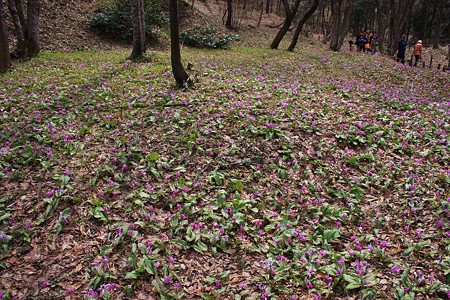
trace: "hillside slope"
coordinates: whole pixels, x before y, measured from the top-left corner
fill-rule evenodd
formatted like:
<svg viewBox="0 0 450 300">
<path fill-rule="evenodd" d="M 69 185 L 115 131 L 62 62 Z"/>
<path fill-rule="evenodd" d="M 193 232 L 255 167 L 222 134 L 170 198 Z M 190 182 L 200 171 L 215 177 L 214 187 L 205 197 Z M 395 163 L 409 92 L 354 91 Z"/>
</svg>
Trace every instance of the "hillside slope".
<svg viewBox="0 0 450 300">
<path fill-rule="evenodd" d="M 59 1 L 43 0 L 42 5 L 40 22 L 41 38 L 41 44 L 44 49 L 51 50 L 57 49 L 62 50 L 69 50 L 100 47 L 104 47 L 109 44 L 89 30 L 89 19 L 94 9 L 93 0 L 69 0 Z"/>
<path fill-rule="evenodd" d="M 99 36 L 89 28 L 90 16 L 94 13 L 95 5 L 93 0 L 42 0 L 42 5 L 40 21 L 41 43 L 42 50 L 59 50 L 68 51 L 98 48 L 104 49 L 108 49 L 112 47 L 123 46 L 103 37 Z M 222 21 L 222 17 L 226 9 L 225 2 L 221 1 L 212 2 L 200 1 L 195 1 L 193 6 L 189 3 L 181 6 L 180 15 L 180 25 L 181 29 L 189 27 L 193 25 L 210 26 L 225 31 Z M 250 46 L 255 45 L 266 46 L 276 33 L 276 29 L 270 28 L 265 25 L 271 25 L 280 24 L 282 20 L 279 16 L 273 15 L 264 15 L 259 28 L 257 25 L 259 16 L 255 13 L 252 14 L 248 13 L 245 18 L 240 15 L 236 30 L 239 35 L 244 37 L 239 43 Z M 166 29 L 161 37 L 162 46 L 169 46 L 168 29 Z M 12 23 L 10 23 L 10 33 L 12 49 L 15 45 Z"/>
</svg>

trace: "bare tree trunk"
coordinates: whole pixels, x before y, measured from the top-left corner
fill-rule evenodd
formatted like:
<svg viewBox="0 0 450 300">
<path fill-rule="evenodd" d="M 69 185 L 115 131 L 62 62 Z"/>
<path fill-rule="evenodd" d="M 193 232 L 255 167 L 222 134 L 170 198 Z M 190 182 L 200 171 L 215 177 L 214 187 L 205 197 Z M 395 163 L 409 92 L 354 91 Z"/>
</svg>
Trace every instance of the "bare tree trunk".
<svg viewBox="0 0 450 300">
<path fill-rule="evenodd" d="M 20 19 L 21 25 L 22 23 L 22 28 L 24 32 L 25 40 L 28 40 L 28 27 L 27 20 L 25 14 L 24 6 L 22 0 L 13 0 L 15 1 L 15 5 Z"/>
<path fill-rule="evenodd" d="M 376 15 L 378 27 L 378 34 L 379 38 L 378 49 L 380 52 L 381 53 L 383 53 L 384 48 L 385 32 L 385 28 L 386 28 L 384 19 L 383 18 L 382 8 L 381 1 L 383 0 L 376 0 L 376 5 L 377 17 Z"/>
<path fill-rule="evenodd" d="M 260 13 L 258 21 L 257 27 L 260 27 L 261 25 L 262 20 L 263 16 L 264 8 L 264 4 L 263 0 L 261 0 L 260 5 Z"/>
<path fill-rule="evenodd" d="M 435 30 L 435 25 L 436 15 L 438 12 L 437 13 L 439 3 L 437 2 L 435 2 L 432 10 L 431 17 L 430 28 L 429 32 L 424 33 L 429 35 L 425 40 L 425 38 L 423 39 L 424 45 L 427 49 L 429 47 L 432 42 L 431 40 L 433 39 L 433 30 Z M 429 5 L 431 5 L 430 3 Z"/>
<path fill-rule="evenodd" d="M 331 27 L 331 22 L 329 21 L 332 17 L 332 13 L 330 13 L 330 8 L 331 4 L 329 2 L 331 1 L 326 0 L 323 6 L 321 17 L 322 23 L 322 35 L 323 33 L 324 37 L 329 36 Z M 327 42 L 322 41 L 325 43 Z"/>
<path fill-rule="evenodd" d="M 433 49 L 438 49 L 440 40 L 441 30 L 443 14 L 444 6 L 444 0 L 440 0 L 439 2 L 438 15 L 437 23 L 435 28 L 434 35 L 434 40 Z"/>
<path fill-rule="evenodd" d="M 181 59 L 180 47 L 179 32 L 179 28 L 178 5 L 177 0 L 169 0 L 170 19 L 171 41 L 171 62 L 173 74 L 178 85 L 182 86 L 190 82 L 189 77 L 182 64 Z"/>
<path fill-rule="evenodd" d="M 10 54 L 9 49 L 8 30 L 5 17 L 5 12 L 3 7 L 3 3 L 4 2 L 0 1 L 0 73 L 6 72 L 6 71 L 10 70 L 11 66 Z"/>
<path fill-rule="evenodd" d="M 130 54 L 130 59 L 136 59 L 143 56 L 145 52 L 145 26 L 144 5 L 143 0 L 131 0 L 132 21 L 133 27 L 133 47 L 131 55 Z"/>
<path fill-rule="evenodd" d="M 296 46 L 300 34 L 304 25 L 312 15 L 313 15 L 317 8 L 320 2 L 320 0 L 314 0 L 314 1 L 310 7 L 299 22 L 297 26 L 296 30 L 294 33 L 293 39 L 289 47 L 288 48 L 289 51 L 293 51 Z"/>
<path fill-rule="evenodd" d="M 11 14 L 15 29 L 15 32 L 17 40 L 17 46 L 16 55 L 20 58 L 26 57 L 27 55 L 27 47 L 25 33 L 18 10 L 17 11 L 16 2 L 13 0 L 8 0 L 8 7 Z"/>
<path fill-rule="evenodd" d="M 343 44 L 346 35 L 348 31 L 350 18 L 352 10 L 353 0 L 339 0 L 332 2 L 333 16 L 333 20 L 331 34 L 330 49 L 333 51 L 339 51 Z"/>
<path fill-rule="evenodd" d="M 277 49 L 281 41 L 285 35 L 288 31 L 291 25 L 294 20 L 300 4 L 301 0 L 296 0 L 294 6 L 291 8 L 287 0 L 283 0 L 283 4 L 285 8 L 286 14 L 285 22 L 284 22 L 282 27 L 281 28 L 274 39 L 270 47 L 272 49 Z"/>
<path fill-rule="evenodd" d="M 39 22 L 40 4 L 40 0 L 28 0 L 27 14 L 28 20 L 28 50 L 29 56 L 34 57 L 38 55 L 40 50 L 39 41 Z"/>
<path fill-rule="evenodd" d="M 225 25 L 227 29 L 233 29 L 232 23 L 233 9 L 232 0 L 227 0 L 227 18 L 226 23 Z"/>
<path fill-rule="evenodd" d="M 423 41 L 423 42 L 425 46 L 426 36 L 427 32 L 428 34 L 428 23 L 430 11 L 430 5 L 423 3 L 422 6 L 423 9 L 425 9 L 425 16 L 423 20 L 421 28 L 423 32 L 423 36 L 420 36 L 420 37 Z"/>
</svg>

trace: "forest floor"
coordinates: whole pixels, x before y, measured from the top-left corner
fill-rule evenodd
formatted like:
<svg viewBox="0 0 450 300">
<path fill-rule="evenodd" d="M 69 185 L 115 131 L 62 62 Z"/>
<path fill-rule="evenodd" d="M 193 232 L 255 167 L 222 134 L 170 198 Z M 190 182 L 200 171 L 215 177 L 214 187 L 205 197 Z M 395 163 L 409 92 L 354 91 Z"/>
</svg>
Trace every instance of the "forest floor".
<svg viewBox="0 0 450 300">
<path fill-rule="evenodd" d="M 130 62 L 128 47 L 92 45 L 79 52 L 56 44 L 31 61 L 15 62 L 13 72 L 0 76 L 0 299 L 412 299 L 445 299 L 450 297 L 450 74 L 429 69 L 407 67 L 381 55 L 365 55 L 347 51 L 331 52 L 317 39 L 303 39 L 294 52 L 269 50 L 265 45 L 274 32 L 247 26 L 239 31 L 243 38 L 229 50 L 182 49 L 183 61 L 192 63 L 193 89 L 176 89 L 171 71 L 169 53 L 162 48 L 150 51 L 147 62 Z M 279 49 L 287 48 L 284 40 Z"/>
</svg>

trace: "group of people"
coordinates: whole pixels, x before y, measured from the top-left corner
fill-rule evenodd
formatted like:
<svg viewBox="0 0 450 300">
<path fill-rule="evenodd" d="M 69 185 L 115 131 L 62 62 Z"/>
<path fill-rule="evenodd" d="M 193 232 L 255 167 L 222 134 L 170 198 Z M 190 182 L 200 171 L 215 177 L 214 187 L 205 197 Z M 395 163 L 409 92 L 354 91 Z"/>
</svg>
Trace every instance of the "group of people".
<svg viewBox="0 0 450 300">
<path fill-rule="evenodd" d="M 356 43 L 357 51 L 360 52 L 366 52 L 375 54 L 377 52 L 377 48 L 379 41 L 379 39 L 375 32 L 373 33 L 369 31 L 371 30 L 367 30 L 360 33 L 356 38 Z"/>
<path fill-rule="evenodd" d="M 379 43 L 379 39 L 375 32 L 371 33 L 369 29 L 366 31 L 362 31 L 356 38 L 355 44 L 358 52 L 366 52 L 375 54 L 377 51 L 377 47 Z M 405 63 L 406 50 L 407 46 L 406 36 L 404 34 L 397 44 L 397 62 Z M 413 54 L 415 59 L 414 66 L 417 66 L 418 61 L 421 59 L 423 50 L 422 41 L 418 40 L 413 49 Z M 349 41 L 351 51 L 353 41 Z"/>
<path fill-rule="evenodd" d="M 397 62 L 405 63 L 405 59 L 407 44 L 406 37 L 404 34 L 401 39 L 398 41 L 397 46 Z M 423 50 L 422 41 L 418 40 L 413 49 L 413 54 L 415 59 L 414 66 L 417 66 L 418 61 L 421 59 L 422 54 Z"/>
</svg>

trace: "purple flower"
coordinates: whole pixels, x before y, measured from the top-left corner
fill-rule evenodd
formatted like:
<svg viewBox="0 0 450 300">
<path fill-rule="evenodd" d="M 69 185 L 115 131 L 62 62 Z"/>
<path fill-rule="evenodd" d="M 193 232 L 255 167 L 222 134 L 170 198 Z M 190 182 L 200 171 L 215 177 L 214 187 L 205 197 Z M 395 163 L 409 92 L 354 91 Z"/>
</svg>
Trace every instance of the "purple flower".
<svg viewBox="0 0 450 300">
<path fill-rule="evenodd" d="M 313 297 L 314 295 L 314 300 L 321 300 L 322 298 L 321 294 L 314 294 Z"/>
<path fill-rule="evenodd" d="M 91 298 L 98 298 L 99 296 L 100 295 L 96 292 L 91 288 L 90 288 L 87 293 L 87 297 L 88 299 Z"/>
<path fill-rule="evenodd" d="M 180 287 L 181 285 L 177 280 L 173 285 L 174 290 L 178 290 Z"/>
<path fill-rule="evenodd" d="M 123 235 L 123 228 L 120 226 L 119 225 L 116 231 L 115 238 L 119 237 Z"/>
<path fill-rule="evenodd" d="M 171 282 L 171 278 L 169 276 L 165 276 L 167 277 L 164 277 L 164 282 L 165 284 L 169 284 Z"/>
<path fill-rule="evenodd" d="M 335 269 L 335 273 L 337 277 L 338 275 L 338 277 L 342 275 L 343 273 L 343 269 L 342 268 L 339 268 Z"/>
<path fill-rule="evenodd" d="M 400 271 L 400 267 L 396 265 L 395 265 L 391 267 L 391 272 L 394 273 L 399 273 Z"/>
<path fill-rule="evenodd" d="M 275 127 L 275 124 L 270 122 L 268 122 L 265 124 L 267 128 L 272 129 Z"/>
</svg>

